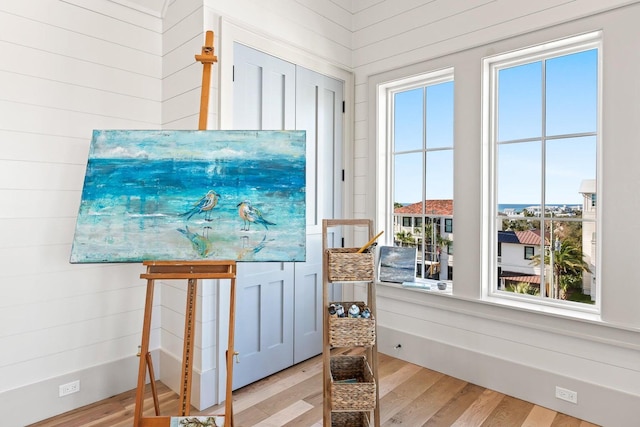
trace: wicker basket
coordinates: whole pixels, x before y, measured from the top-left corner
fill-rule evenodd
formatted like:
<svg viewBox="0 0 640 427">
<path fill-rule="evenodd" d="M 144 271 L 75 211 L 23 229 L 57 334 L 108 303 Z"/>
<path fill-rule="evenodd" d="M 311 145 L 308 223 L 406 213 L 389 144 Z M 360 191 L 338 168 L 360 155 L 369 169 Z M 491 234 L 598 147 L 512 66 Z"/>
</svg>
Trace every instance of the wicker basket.
<svg viewBox="0 0 640 427">
<path fill-rule="evenodd" d="M 373 410 L 376 405 L 376 383 L 372 373 L 371 369 L 364 356 L 333 356 L 330 360 L 331 390 L 331 404 L 332 410 L 365 411 Z"/>
<path fill-rule="evenodd" d="M 369 318 L 329 317 L 329 344 L 334 347 L 371 346 L 375 344 L 376 337 L 375 322 L 372 312 Z M 341 304 L 344 308 L 346 312 L 354 303 L 358 306 L 362 312 L 365 306 L 364 302 L 340 302 L 335 304 Z"/>
<path fill-rule="evenodd" d="M 327 250 L 328 258 L 328 280 L 332 282 L 351 281 L 374 281 L 374 254 L 371 252 L 356 253 L 360 248 L 332 248 Z"/>
<path fill-rule="evenodd" d="M 331 412 L 331 427 L 369 427 L 370 423 L 368 415 L 366 412 Z"/>
</svg>

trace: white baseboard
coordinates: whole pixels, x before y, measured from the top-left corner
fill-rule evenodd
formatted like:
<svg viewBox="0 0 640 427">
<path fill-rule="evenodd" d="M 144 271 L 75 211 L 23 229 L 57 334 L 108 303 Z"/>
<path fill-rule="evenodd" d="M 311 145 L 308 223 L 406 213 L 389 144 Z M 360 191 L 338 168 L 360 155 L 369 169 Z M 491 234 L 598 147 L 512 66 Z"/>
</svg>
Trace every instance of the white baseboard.
<svg viewBox="0 0 640 427">
<path fill-rule="evenodd" d="M 0 411 L 3 427 L 20 427 L 64 413 L 137 387 L 137 380 L 139 364 L 139 359 L 136 355 L 105 364 L 88 368 L 0 393 Z M 59 386 L 76 380 L 80 380 L 80 391 L 63 397 L 59 397 Z M 154 365 L 157 365 L 157 358 L 154 354 Z"/>
<path fill-rule="evenodd" d="M 640 397 L 578 379 L 560 375 L 531 366 L 453 346 L 386 327 L 378 325 L 377 335 L 379 352 L 425 367 L 474 384 L 500 392 L 563 413 L 603 426 L 624 426 L 629 425 L 630 420 L 637 420 Z M 574 404 L 555 398 L 556 385 L 578 392 L 578 403 Z M 400 349 L 394 348 L 401 343 Z"/>
<path fill-rule="evenodd" d="M 215 370 L 211 370 L 202 372 L 193 368 L 192 373 L 191 404 L 199 410 L 203 410 L 217 404 L 216 381 L 216 375 Z M 162 368 L 159 379 L 172 390 L 180 395 L 180 386 L 182 362 L 171 354 L 160 350 L 160 364 Z"/>
</svg>

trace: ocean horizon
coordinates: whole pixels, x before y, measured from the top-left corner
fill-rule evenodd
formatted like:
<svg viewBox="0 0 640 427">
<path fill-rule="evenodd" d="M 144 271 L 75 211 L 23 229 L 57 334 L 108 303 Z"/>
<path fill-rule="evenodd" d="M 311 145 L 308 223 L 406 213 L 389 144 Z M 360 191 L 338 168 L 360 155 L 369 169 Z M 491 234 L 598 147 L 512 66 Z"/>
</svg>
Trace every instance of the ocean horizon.
<svg viewBox="0 0 640 427">
<path fill-rule="evenodd" d="M 532 204 L 498 204 L 498 211 L 503 212 L 508 209 L 512 209 L 516 212 L 521 212 L 525 209 L 532 207 L 538 207 L 542 206 L 538 203 L 534 203 Z M 549 208 L 560 208 L 565 207 L 569 209 L 574 208 L 581 208 L 581 204 L 577 204 L 547 204 L 546 207 Z"/>
</svg>

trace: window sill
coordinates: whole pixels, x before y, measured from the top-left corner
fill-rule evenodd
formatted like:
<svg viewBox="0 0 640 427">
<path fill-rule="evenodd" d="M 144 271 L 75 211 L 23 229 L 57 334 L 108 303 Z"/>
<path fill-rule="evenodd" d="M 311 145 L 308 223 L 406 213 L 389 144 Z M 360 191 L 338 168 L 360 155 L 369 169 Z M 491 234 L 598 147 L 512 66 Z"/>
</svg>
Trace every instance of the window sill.
<svg viewBox="0 0 640 427">
<path fill-rule="evenodd" d="M 413 289 L 438 294 L 445 294 L 452 295 L 452 284 L 449 282 L 432 280 L 430 279 L 426 279 L 416 282 L 403 282 L 400 286 L 406 289 Z M 386 285 L 390 285 L 393 283 L 385 282 L 379 282 Z M 445 283 L 445 288 L 441 290 L 441 284 Z"/>
<path fill-rule="evenodd" d="M 380 299 L 388 298 L 413 305 L 436 308 L 469 316 L 501 322 L 507 322 L 513 325 L 571 336 L 575 336 L 584 338 L 589 337 L 592 341 L 605 342 L 640 351 L 640 345 L 632 344 L 637 341 L 638 328 L 603 321 L 599 313 L 592 311 L 576 310 L 554 306 L 545 305 L 492 296 L 477 299 L 453 294 L 450 283 L 446 291 L 432 290 L 430 285 L 438 281 L 430 281 L 423 287 L 406 287 L 399 283 L 377 282 L 379 286 L 377 292 Z"/>
</svg>

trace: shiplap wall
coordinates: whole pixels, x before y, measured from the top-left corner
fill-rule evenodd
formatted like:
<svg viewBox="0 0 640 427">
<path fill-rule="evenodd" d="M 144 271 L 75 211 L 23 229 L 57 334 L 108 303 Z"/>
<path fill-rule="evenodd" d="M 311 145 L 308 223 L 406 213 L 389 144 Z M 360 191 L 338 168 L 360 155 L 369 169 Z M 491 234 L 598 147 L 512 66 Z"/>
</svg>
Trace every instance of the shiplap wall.
<svg viewBox="0 0 640 427">
<path fill-rule="evenodd" d="M 353 56 L 352 66 L 356 78 L 355 99 L 355 166 L 354 215 L 359 216 L 371 216 L 375 210 L 375 183 L 372 177 L 375 160 L 371 142 L 375 135 L 369 135 L 367 77 L 391 70 L 399 70 L 410 65 L 513 36 L 635 2 L 627 0 L 542 0 L 536 1 L 518 0 L 409 0 L 400 2 L 392 0 L 353 0 Z"/>
<path fill-rule="evenodd" d="M 636 210 L 639 201 L 631 182 L 639 182 L 636 168 L 638 121 L 631 118 L 640 104 L 640 92 L 636 91 L 640 62 L 634 40 L 639 40 L 640 3 L 626 1 L 552 0 L 444 1 L 391 1 L 354 1 L 353 66 L 356 78 L 355 133 L 355 216 L 376 216 L 376 198 L 386 183 L 377 177 L 376 152 L 376 84 L 448 67 L 455 69 L 455 149 L 454 170 L 456 261 L 452 298 L 388 285 L 378 285 L 378 343 L 381 351 L 520 398 L 603 425 L 632 425 L 640 402 L 640 324 L 638 272 L 633 269 L 635 252 L 633 244 L 640 235 L 639 225 L 624 220 L 625 215 Z M 603 191 L 597 196 L 603 212 L 601 282 L 601 316 L 504 304 L 484 298 L 482 286 L 482 176 L 487 173 L 482 169 L 481 62 L 483 57 L 598 29 L 604 30 L 603 71 L 602 175 Z M 556 385 L 578 392 L 578 404 L 569 404 L 554 397 Z"/>
<path fill-rule="evenodd" d="M 69 258 L 86 165 L 88 149 L 93 129 L 114 128 L 156 129 L 160 126 L 162 42 L 160 18 L 100 0 L 7 0 L 0 3 L 0 190 L 0 377 L 0 410 L 4 425 L 20 426 L 134 387 L 137 369 L 136 353 L 140 340 L 144 294 L 140 265 L 70 265 Z M 81 379 L 81 393 L 58 399 L 58 384 Z M 159 334 L 154 333 L 153 349 L 159 346 Z"/>
</svg>

